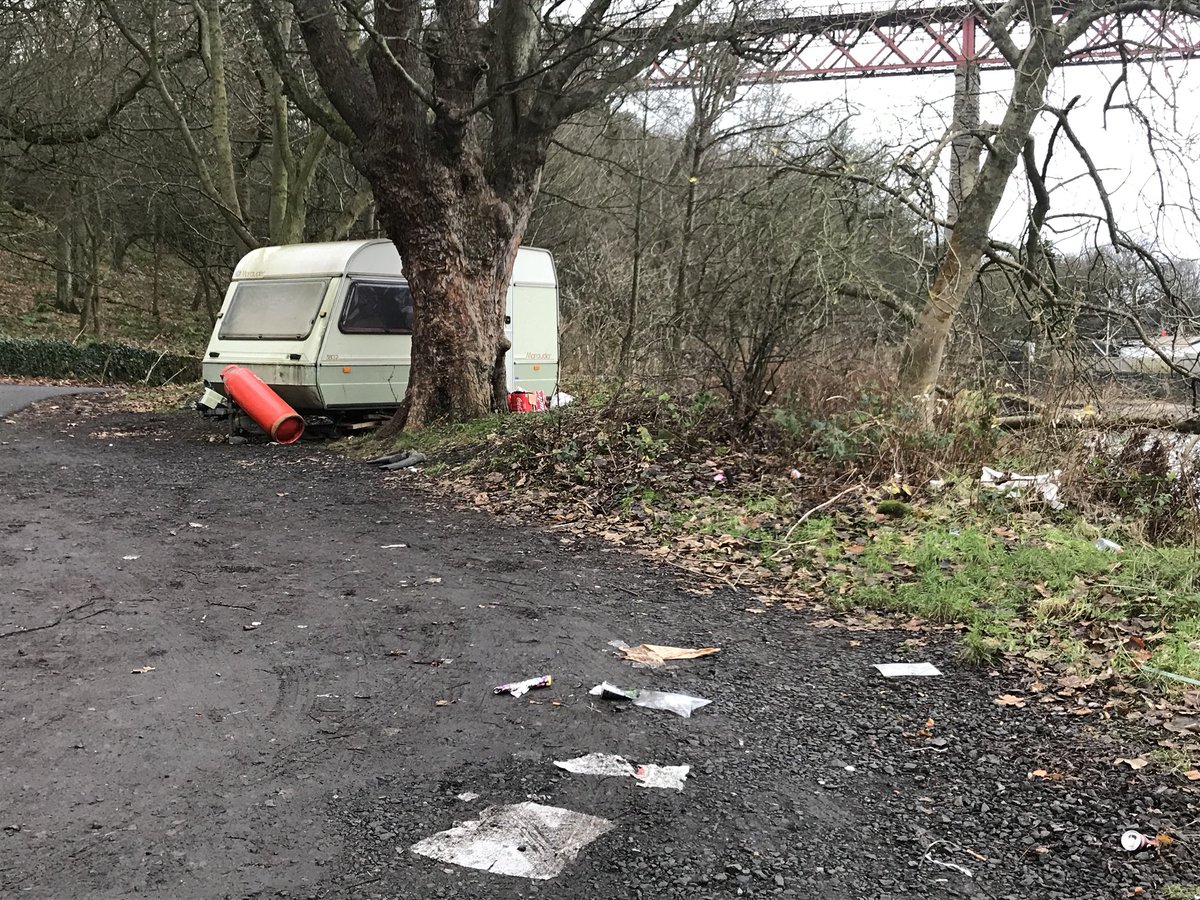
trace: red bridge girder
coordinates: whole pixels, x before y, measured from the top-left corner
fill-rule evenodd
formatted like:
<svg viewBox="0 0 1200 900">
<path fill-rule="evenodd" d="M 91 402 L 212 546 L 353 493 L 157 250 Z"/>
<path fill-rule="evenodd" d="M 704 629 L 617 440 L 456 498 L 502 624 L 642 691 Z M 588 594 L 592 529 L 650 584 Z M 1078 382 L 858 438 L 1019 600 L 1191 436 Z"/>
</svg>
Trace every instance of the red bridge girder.
<svg viewBox="0 0 1200 900">
<path fill-rule="evenodd" d="M 845 11 L 835 8 L 823 12 L 756 22 L 754 30 L 767 36 L 755 47 L 768 62 L 749 67 L 739 76 L 742 83 L 800 81 L 890 75 L 928 74 L 951 70 L 965 62 L 974 62 L 981 68 L 1007 68 L 1011 66 L 988 37 L 977 7 L 940 6 L 870 11 Z M 1091 65 L 1133 60 L 1187 59 L 1200 55 L 1200 21 L 1177 13 L 1140 9 L 1098 19 L 1072 47 L 1067 65 Z M 648 87 L 679 87 L 692 81 L 694 65 L 684 57 L 668 56 L 650 70 L 645 81 Z M 1061 23 L 1070 18 L 1070 9 L 1058 8 L 1055 20 Z M 1017 36 L 1028 25 L 1018 22 L 1012 27 Z"/>
</svg>

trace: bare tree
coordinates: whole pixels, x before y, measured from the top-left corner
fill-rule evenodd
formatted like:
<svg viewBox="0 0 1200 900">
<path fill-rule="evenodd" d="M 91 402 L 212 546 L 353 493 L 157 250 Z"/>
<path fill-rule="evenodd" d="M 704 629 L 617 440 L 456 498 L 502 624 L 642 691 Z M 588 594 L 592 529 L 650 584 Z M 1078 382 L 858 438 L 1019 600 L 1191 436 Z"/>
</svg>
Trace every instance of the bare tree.
<svg viewBox="0 0 1200 900">
<path fill-rule="evenodd" d="M 415 300 L 412 366 L 405 402 L 392 427 L 418 427 L 437 419 L 466 420 L 503 407 L 505 392 L 503 314 L 508 280 L 534 201 L 552 137 L 566 120 L 596 105 L 643 72 L 666 49 L 713 36 L 682 32 L 701 0 L 681 0 L 668 8 L 659 0 L 631 4 L 593 0 L 575 12 L 562 4 L 504 0 L 485 5 L 475 0 L 437 0 L 432 6 L 412 0 L 379 3 L 291 0 L 310 60 L 332 111 L 307 89 L 302 74 L 288 57 L 268 0 L 255 0 L 261 30 L 292 99 L 333 137 L 351 146 L 354 160 L 373 187 L 382 224 L 399 249 Z M 360 35 L 369 38 L 364 59 L 354 51 Z"/>
<path fill-rule="evenodd" d="M 1195 17 L 1200 9 L 1190 2 L 1153 2 L 1131 6 L 1107 0 L 1090 0 L 1073 6 L 1068 17 L 1059 16 L 1052 0 L 1012 0 L 982 16 L 986 33 L 1014 69 L 1014 83 L 1001 123 L 981 136 L 987 145 L 983 162 L 967 193 L 957 205 L 953 227 L 925 304 L 904 346 L 899 373 L 901 390 L 910 395 L 924 395 L 938 383 L 951 327 L 978 275 L 981 263 L 990 249 L 990 227 L 1010 179 L 1023 154 L 1038 116 L 1045 110 L 1045 92 L 1051 73 L 1069 58 L 1071 46 L 1100 19 L 1133 10 L 1152 9 Z M 1012 26 L 1023 19 L 1029 33 L 1022 47 Z M 1124 53 L 1133 52 L 1125 37 L 1120 36 L 1117 45 Z M 1145 53 L 1146 47 L 1139 45 L 1135 48 Z"/>
</svg>

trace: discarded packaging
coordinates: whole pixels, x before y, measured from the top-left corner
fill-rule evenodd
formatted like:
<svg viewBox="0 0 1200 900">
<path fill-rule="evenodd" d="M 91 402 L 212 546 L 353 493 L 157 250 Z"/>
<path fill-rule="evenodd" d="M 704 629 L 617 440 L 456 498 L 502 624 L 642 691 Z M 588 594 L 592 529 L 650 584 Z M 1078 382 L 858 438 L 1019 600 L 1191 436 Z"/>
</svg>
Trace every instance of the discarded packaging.
<svg viewBox="0 0 1200 900">
<path fill-rule="evenodd" d="M 607 777 L 633 776 L 635 772 L 634 766 L 622 757 L 613 754 L 593 753 L 575 759 L 554 762 L 555 766 L 573 774 L 580 774 Z"/>
<path fill-rule="evenodd" d="M 622 757 L 612 754 L 593 753 L 575 759 L 554 762 L 554 766 L 574 774 L 592 775 L 606 777 L 634 777 L 641 785 L 652 788 L 682 790 L 690 769 L 689 765 L 667 766 L 648 764 L 635 766 Z"/>
<path fill-rule="evenodd" d="M 1123 553 L 1123 547 L 1119 543 L 1103 538 L 1098 538 L 1094 545 L 1098 550 L 1116 553 Z"/>
<path fill-rule="evenodd" d="M 1141 833 L 1135 830 L 1128 830 L 1121 835 L 1121 844 L 1124 850 L 1128 852 L 1136 852 L 1143 849 L 1152 848 L 1157 849 L 1160 843 L 1155 839 Z"/>
<path fill-rule="evenodd" d="M 614 827 L 608 820 L 560 808 L 525 802 L 518 804 L 484 809 L 478 820 L 471 820 L 418 842 L 410 847 L 415 853 L 444 862 L 497 874 L 543 880 L 554 878 L 590 843 Z"/>
<path fill-rule="evenodd" d="M 667 661 L 699 658 L 720 652 L 720 648 L 711 647 L 699 648 L 684 648 L 669 646 L 646 644 L 642 644 L 632 648 L 620 642 L 612 642 L 611 645 L 622 651 L 624 659 L 653 668 L 664 665 Z"/>
<path fill-rule="evenodd" d="M 518 682 L 500 685 L 494 688 L 494 694 L 501 694 L 508 693 L 515 697 L 520 697 L 527 693 L 530 689 L 551 687 L 552 683 L 552 675 L 541 675 Z"/>
<path fill-rule="evenodd" d="M 606 699 L 631 701 L 635 706 L 672 712 L 688 719 L 694 711 L 711 703 L 708 699 L 699 698 L 684 694 L 643 690 L 624 690 L 608 682 L 604 682 L 590 690 L 589 694 Z"/>
<path fill-rule="evenodd" d="M 886 678 L 926 676 L 939 676 L 943 673 L 930 663 L 889 663 L 887 664 L 875 664 L 875 668 Z"/>
<path fill-rule="evenodd" d="M 690 769 L 689 765 L 670 766 L 650 765 L 637 766 L 634 776 L 644 787 L 682 791 Z"/>
<path fill-rule="evenodd" d="M 985 466 L 980 477 L 980 484 L 999 493 L 1020 495 L 1026 488 L 1032 488 L 1054 510 L 1064 509 L 1065 505 L 1057 499 L 1060 487 L 1059 480 L 1062 474 L 1062 470 L 1055 470 L 1051 472 L 1037 475 L 1023 475 L 996 470 Z"/>
<path fill-rule="evenodd" d="M 571 395 L 561 391 L 557 391 L 548 399 L 548 406 L 551 408 L 557 408 L 564 407 L 571 404 L 575 398 Z"/>
</svg>

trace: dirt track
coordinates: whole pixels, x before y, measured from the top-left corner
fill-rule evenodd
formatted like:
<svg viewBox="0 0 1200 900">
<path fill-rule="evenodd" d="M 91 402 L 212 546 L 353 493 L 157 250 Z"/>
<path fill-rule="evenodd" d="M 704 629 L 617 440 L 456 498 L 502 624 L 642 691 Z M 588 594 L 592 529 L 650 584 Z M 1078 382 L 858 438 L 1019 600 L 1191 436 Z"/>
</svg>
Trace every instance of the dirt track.
<svg viewBox="0 0 1200 900">
<path fill-rule="evenodd" d="M 870 665 L 915 658 L 896 649 L 911 633 L 813 630 L 794 612 L 767 610 L 743 592 L 697 596 L 632 556 L 572 544 L 535 522 L 502 526 L 482 512 L 462 511 L 313 446 L 213 445 L 190 414 L 82 416 L 98 400 L 83 398 L 0 425 L 0 666 L 0 896 L 62 897 L 577 898 L 770 896 L 852 898 L 964 897 L 1115 898 L 1167 882 L 1200 880 L 1187 837 L 1163 853 L 1122 854 L 1117 839 L 1125 827 L 1190 832 L 1195 794 L 1170 775 L 1113 768 L 1111 760 L 1140 749 L 1104 746 L 1071 721 L 993 705 L 1006 681 L 957 666 L 952 645 L 921 647 L 916 657 L 942 666 L 945 678 L 885 682 Z M 538 883 L 435 863 L 408 851 L 409 844 L 497 804 L 531 799 L 611 819 L 616 825 L 555 882 Z M 559 772 L 550 761 L 597 751 L 695 767 L 682 794 Z M 602 680 L 699 694 L 715 701 L 690 719 L 598 701 L 585 691 Z M 612 640 L 724 647 L 722 654 L 655 672 L 631 669 L 605 646 Z M 519 700 L 491 695 L 492 684 L 552 672 L 556 686 Z M 921 860 L 935 841 L 933 858 L 969 868 L 973 877 Z M 1062 782 L 1030 780 L 1034 768 L 1063 772 Z"/>
</svg>

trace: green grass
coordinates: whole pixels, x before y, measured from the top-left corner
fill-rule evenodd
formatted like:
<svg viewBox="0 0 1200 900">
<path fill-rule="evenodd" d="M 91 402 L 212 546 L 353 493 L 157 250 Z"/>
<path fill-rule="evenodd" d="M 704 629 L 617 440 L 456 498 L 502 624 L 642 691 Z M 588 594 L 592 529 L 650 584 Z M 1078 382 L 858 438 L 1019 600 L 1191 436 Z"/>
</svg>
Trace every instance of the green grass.
<svg viewBox="0 0 1200 900">
<path fill-rule="evenodd" d="M 824 539 L 813 555 L 827 567 L 841 560 L 840 572 L 828 581 L 842 608 L 859 606 L 896 611 L 943 623 L 964 624 L 963 657 L 982 664 L 1004 653 L 1054 645 L 1056 655 L 1084 665 L 1089 651 L 1075 633 L 1078 627 L 1145 617 L 1166 634 L 1151 647 L 1150 665 L 1174 672 L 1200 678 L 1200 558 L 1193 548 L 1158 548 L 1130 544 L 1121 555 L 1095 549 L 1092 536 L 1041 523 L 1025 524 L 1022 531 L 992 530 L 983 522 L 955 527 L 940 523 L 878 527 L 859 547 L 844 539 L 833 538 L 833 524 L 809 523 L 807 533 Z M 1139 662 L 1132 656 L 1120 661 L 1131 668 Z"/>
<path fill-rule="evenodd" d="M 1200 884 L 1187 884 L 1177 883 L 1175 884 L 1169 884 L 1164 886 L 1162 895 L 1165 900 L 1196 900 L 1200 895 Z"/>
</svg>

